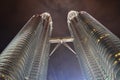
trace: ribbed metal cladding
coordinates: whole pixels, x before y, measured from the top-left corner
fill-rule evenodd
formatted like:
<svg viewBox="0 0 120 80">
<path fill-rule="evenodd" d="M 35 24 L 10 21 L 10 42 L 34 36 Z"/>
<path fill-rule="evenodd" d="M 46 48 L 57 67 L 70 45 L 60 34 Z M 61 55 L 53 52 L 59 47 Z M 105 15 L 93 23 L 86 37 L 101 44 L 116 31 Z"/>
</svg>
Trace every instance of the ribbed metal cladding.
<svg viewBox="0 0 120 80">
<path fill-rule="evenodd" d="M 78 54 L 78 61 L 79 59 L 81 66 L 83 63 L 84 69 L 84 77 L 86 74 L 86 79 L 89 80 L 119 80 L 120 78 L 120 41 L 118 37 L 117 37 L 100 23 L 87 13 L 84 11 L 79 12 L 73 11 L 73 12 L 71 11 L 68 15 L 68 23 L 69 29 L 71 33 L 71 35 L 75 38 L 74 41 L 74 45 Z M 87 74 L 86 72 L 87 70 Z"/>
<path fill-rule="evenodd" d="M 48 53 L 49 49 L 49 40 L 48 40 L 51 34 L 52 27 L 52 23 L 50 15 L 48 13 L 44 13 L 40 15 L 38 14 L 33 16 L 20 31 L 7 47 L 1 54 L 0 57 L 0 80 L 46 80 L 46 74 L 47 70 L 46 68 L 48 67 L 44 67 L 49 63 L 47 63 L 48 57 L 46 54 L 50 54 Z M 39 66 L 37 67 L 34 67 L 35 60 L 37 58 L 39 58 L 40 61 L 38 62 L 39 64 Z M 33 66 L 35 70 L 35 68 L 39 68 L 39 70 L 38 71 L 33 70 Z M 34 74 L 30 76 L 31 73 L 33 73 L 32 71 L 34 71 Z M 41 77 L 35 76 L 39 74 L 39 75 Z M 41 46 L 40 47 L 40 48 L 37 47 Z M 32 79 L 33 77 L 35 79 Z M 48 45 L 46 45 L 47 43 Z M 32 76 L 32 78 L 30 77 Z"/>
<path fill-rule="evenodd" d="M 76 54 L 77 57 L 79 62 L 79 61 L 80 67 L 81 68 L 81 73 L 82 73 L 82 75 L 80 75 L 82 80 L 87 80 L 83 78 L 86 78 L 85 73 L 84 72 L 86 72 L 84 71 L 85 69 L 84 68 L 85 66 L 83 65 L 83 60 L 85 59 L 82 57 L 82 54 L 80 53 L 85 52 L 83 51 L 82 46 L 79 40 L 79 37 L 78 37 L 77 33 L 74 27 L 76 25 L 76 20 L 73 20 L 73 18 L 78 15 L 76 15 L 76 12 L 73 11 L 73 12 L 70 12 L 68 13 L 68 27 L 71 34 L 71 37 L 73 37 L 74 38 L 74 42 L 73 43 L 75 48 L 75 50 L 77 54 Z M 71 21 L 74 21 L 74 22 Z M 80 48 L 78 49 L 78 48 Z M 75 23 L 74 23 L 75 22 Z"/>
<path fill-rule="evenodd" d="M 47 74 L 47 70 L 49 57 L 49 51 L 50 45 L 49 40 L 51 35 L 52 29 L 52 21 L 50 15 L 47 13 L 45 13 L 41 15 L 43 19 L 43 24 L 42 22 L 43 28 L 41 33 L 40 35 L 38 31 L 37 35 L 38 33 L 37 37 L 38 35 L 38 40 L 36 40 L 37 42 L 35 52 L 34 58 L 32 62 L 32 67 L 31 65 L 30 71 L 28 75 L 26 77 L 27 80 L 46 80 L 47 78 L 46 79 Z"/>
<path fill-rule="evenodd" d="M 113 77 L 110 79 L 115 80 L 120 80 L 120 39 L 111 32 L 100 23 L 87 13 L 83 11 L 79 14 L 79 18 L 81 18 L 81 19 L 85 24 L 88 27 L 85 27 L 85 29 L 89 36 L 91 36 L 91 38 L 93 41 L 97 50 L 99 55 L 100 55 L 101 59 L 102 60 L 103 60 L 105 64 L 102 64 L 106 66 L 107 67 L 104 67 L 107 72 L 108 70 L 108 73 L 107 73 L 110 78 L 110 75 Z"/>
<path fill-rule="evenodd" d="M 81 23 L 81 22 L 78 17 L 78 12 L 74 11 L 71 11 L 68 15 L 68 21 L 69 29 L 71 29 L 71 35 L 73 35 L 74 39 L 75 37 L 73 44 L 74 42 L 74 47 L 75 47 L 78 58 L 81 68 L 83 75 L 81 75 L 83 78 L 83 80 L 104 80 L 104 74 L 101 69 L 97 61 L 96 62 L 96 58 L 93 53 L 94 53 L 94 50 L 91 48 L 92 44 L 90 39 L 86 32 L 85 33 L 84 27 L 85 25 Z M 74 17 L 70 18 L 71 16 L 69 15 L 74 15 L 72 16 Z"/>
</svg>

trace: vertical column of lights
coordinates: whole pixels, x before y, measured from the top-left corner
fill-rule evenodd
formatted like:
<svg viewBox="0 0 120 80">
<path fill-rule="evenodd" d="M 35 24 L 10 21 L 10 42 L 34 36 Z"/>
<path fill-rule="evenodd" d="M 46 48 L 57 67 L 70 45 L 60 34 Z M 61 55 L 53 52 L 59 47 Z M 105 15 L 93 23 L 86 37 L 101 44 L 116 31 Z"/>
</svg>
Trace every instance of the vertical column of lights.
<svg viewBox="0 0 120 80">
<path fill-rule="evenodd" d="M 73 30 L 72 34 L 75 38 L 74 45 L 76 49 L 77 53 L 78 57 L 79 55 L 78 60 L 82 61 L 79 63 L 84 63 L 81 65 L 84 65 L 84 70 L 86 74 L 86 76 L 88 76 L 87 80 L 95 80 L 99 79 L 103 80 L 104 79 L 104 75 L 102 71 L 101 70 L 100 66 L 96 60 L 96 58 L 93 54 L 94 50 L 93 52 L 92 48 L 90 48 L 92 44 L 90 39 L 87 35 L 87 34 L 84 29 L 85 25 L 83 24 L 82 23 L 79 17 L 78 16 L 78 12 L 74 11 L 73 12 L 71 11 L 68 16 L 69 18 L 69 20 L 67 20 L 71 22 L 68 22 L 69 26 L 70 31 L 71 29 Z M 70 16 L 73 15 L 73 17 Z M 94 47 L 93 45 L 92 47 Z"/>
<path fill-rule="evenodd" d="M 95 46 L 94 42 L 94 38 L 92 42 L 91 40 L 92 46 L 95 48 L 92 50 L 97 51 L 93 53 L 96 57 L 98 59 L 96 59 L 100 66 L 101 66 L 102 70 L 103 71 L 104 71 L 104 75 L 105 74 L 107 73 L 103 70 L 105 70 L 103 67 L 106 67 L 103 65 L 104 61 L 103 60 L 104 58 L 101 59 L 100 55 L 98 53 L 98 49 L 95 47 L 99 47 L 97 45 Z M 86 25 L 84 21 L 81 22 L 85 25 L 84 29 L 88 28 L 91 29 L 91 27 L 87 26 Z M 79 18 L 81 18 L 81 21 L 83 19 L 79 14 Z M 96 29 L 92 29 L 94 30 L 90 32 L 92 33 L 94 31 L 96 31 Z M 107 74 L 105 77 L 106 80 L 107 76 Z M 90 38 L 92 37 L 88 35 Z M 81 11 L 81 13 L 82 13 L 82 12 Z M 86 32 L 87 32 L 87 31 L 86 30 Z M 92 47 L 91 46 L 91 48 L 92 48 Z M 97 54 L 96 55 L 96 53 L 97 53 Z"/>
<path fill-rule="evenodd" d="M 50 45 L 49 40 L 51 35 L 52 29 L 52 20 L 50 14 L 46 13 L 45 13 L 41 15 L 43 19 L 42 22 L 43 23 L 39 26 L 43 28 L 41 34 L 39 33 L 39 29 L 37 34 L 38 38 L 36 46 L 34 59 L 32 63 L 32 67 L 31 67 L 29 75 L 27 76 L 26 77 L 27 80 L 46 80 L 47 72 L 48 63 L 49 55 L 49 51 Z"/>
<path fill-rule="evenodd" d="M 38 24 L 39 24 L 39 22 L 41 18 L 39 15 L 34 15 L 27 23 L 22 29 L 11 42 L 3 52 L 1 53 L 0 58 L 0 79 L 3 80 L 24 80 L 25 70 L 26 60 L 27 62 L 29 57 L 27 57 L 31 55 L 34 53 L 29 53 L 28 55 L 27 51 L 29 50 L 31 43 L 33 37 Z M 28 67 L 29 69 L 29 66 Z"/>
<path fill-rule="evenodd" d="M 76 12 L 73 11 L 72 13 L 72 11 L 68 13 L 68 27 L 72 37 L 74 37 L 74 43 L 73 41 L 75 49 L 75 50 L 77 54 L 76 55 L 78 58 L 81 70 L 82 70 L 82 74 L 84 74 L 82 76 L 88 80 L 90 80 L 88 79 L 92 80 L 90 76 L 89 77 L 89 72 L 91 75 L 91 73 L 88 67 L 88 64 L 86 64 L 86 59 L 83 54 L 84 54 L 84 50 L 82 49 L 82 45 L 80 41 L 79 40 L 78 34 L 75 29 L 75 26 L 77 22 L 76 17 L 77 16 Z"/>
<path fill-rule="evenodd" d="M 93 69 L 92 70 L 94 71 L 94 74 L 96 74 L 96 79 L 99 79 L 99 76 L 100 78 L 105 80 L 109 78 L 107 76 L 104 70 L 104 68 L 103 69 L 100 63 L 101 60 L 99 59 L 101 57 L 98 54 L 95 53 L 97 52 L 96 47 L 94 44 L 93 40 L 91 39 L 91 36 L 88 35 L 85 29 L 86 29 L 86 27 L 88 27 L 85 23 L 84 21 L 82 21 L 81 17 L 79 16 L 79 14 L 78 14 L 78 17 L 80 21 L 80 23 L 82 26 L 81 27 L 82 30 L 84 30 L 84 33 L 86 33 L 86 36 L 88 39 L 84 41 L 86 45 L 86 41 L 88 42 L 87 44 L 88 46 L 87 46 L 89 51 L 91 54 L 89 54 L 89 58 L 91 58 L 91 59 L 89 59 L 90 61 L 89 62 L 93 62 L 91 63 L 92 65 L 91 66 L 93 65 Z M 90 27 L 89 27 L 90 28 Z M 103 62 L 102 62 L 103 63 Z M 93 64 L 94 64 L 94 65 Z"/>
<path fill-rule="evenodd" d="M 85 79 L 90 77 L 84 75 L 87 74 L 85 72 L 87 72 L 86 69 L 83 69 L 87 66 L 83 65 L 85 63 L 81 63 L 84 62 L 84 59 L 81 53 L 83 52 L 82 48 L 81 47 L 81 43 L 80 45 L 79 39 L 76 32 L 74 28 L 74 24 L 76 23 L 75 20 L 72 20 L 76 15 L 77 17 L 76 13 L 72 12 L 69 12 L 68 15 L 67 19 L 68 17 L 68 27 L 71 34 L 71 37 L 75 38 L 74 39 L 74 41 L 73 42 L 76 47 L 75 48 L 76 53 L 77 53 L 76 56 L 78 59 L 80 66 L 82 75 L 81 76 L 82 80 L 87 80 Z M 77 55 L 78 53 L 81 55 Z M 79 49 L 78 50 L 78 48 L 79 48 Z M 84 70 L 85 70 L 86 71 L 84 71 Z"/>
<path fill-rule="evenodd" d="M 96 53 L 95 54 L 100 56 L 99 59 L 100 60 L 102 60 L 102 63 L 100 63 L 103 68 L 104 68 L 108 76 L 108 79 L 111 80 L 119 80 L 120 78 L 120 39 L 117 37 L 111 32 L 96 20 L 91 16 L 87 13 L 83 11 L 81 12 L 80 12 L 79 16 L 83 22 L 84 22 L 86 26 L 85 29 L 89 36 L 91 36 L 91 38 L 93 41 L 96 48 L 94 49 L 96 49 Z"/>
<path fill-rule="evenodd" d="M 79 16 L 79 12 L 77 18 L 78 18 L 79 24 L 78 23 L 79 27 L 77 28 L 81 29 L 78 31 L 83 30 L 81 32 L 85 33 L 84 34 L 82 38 L 83 39 L 82 43 L 83 41 L 83 45 L 86 49 L 86 51 L 87 49 L 89 54 L 86 55 L 89 61 L 90 67 L 91 65 L 91 70 L 92 70 L 96 79 L 94 80 L 99 79 L 106 79 L 107 77 L 107 76 L 104 71 L 104 69 L 102 69 L 100 64 L 99 63 L 99 55 L 95 54 L 96 53 L 96 49 L 94 48 L 96 48 L 94 44 L 92 39 L 91 38 L 86 32 L 85 28 L 87 27 L 84 22 L 84 20 L 83 22 L 80 16 Z"/>
</svg>

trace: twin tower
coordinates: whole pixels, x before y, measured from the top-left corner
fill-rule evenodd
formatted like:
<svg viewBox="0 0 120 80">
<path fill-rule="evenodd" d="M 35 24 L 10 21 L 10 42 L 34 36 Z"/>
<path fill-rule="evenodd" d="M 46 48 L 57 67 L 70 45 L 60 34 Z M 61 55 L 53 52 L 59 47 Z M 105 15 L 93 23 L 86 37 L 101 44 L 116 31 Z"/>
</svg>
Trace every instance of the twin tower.
<svg viewBox="0 0 120 80">
<path fill-rule="evenodd" d="M 33 16 L 25 25 L 10 43 L 0 55 L 0 80 L 47 80 L 47 75 L 48 61 L 50 57 L 58 47 L 62 44 L 65 46 L 77 56 L 81 70 L 81 76 L 80 80 L 120 80 L 120 39 L 90 15 L 87 12 L 83 11 L 79 12 L 75 11 L 70 11 L 68 14 L 67 21 L 69 30 L 71 34 L 71 36 L 70 37 L 60 38 L 51 38 L 52 28 L 53 30 L 52 23 L 52 19 L 49 13 L 38 14 Z M 53 43 L 57 43 L 57 44 L 54 49 L 50 53 L 50 45 Z M 66 43 L 71 42 L 75 45 L 74 46 L 75 50 L 74 50 Z"/>
</svg>

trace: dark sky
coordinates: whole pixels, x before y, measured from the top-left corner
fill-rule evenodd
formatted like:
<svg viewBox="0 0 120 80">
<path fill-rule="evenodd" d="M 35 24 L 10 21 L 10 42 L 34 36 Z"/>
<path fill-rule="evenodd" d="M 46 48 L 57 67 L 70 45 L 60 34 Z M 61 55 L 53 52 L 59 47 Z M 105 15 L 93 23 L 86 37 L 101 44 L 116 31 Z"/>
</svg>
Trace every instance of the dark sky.
<svg viewBox="0 0 120 80">
<path fill-rule="evenodd" d="M 12 39 L 23 26 L 32 15 L 35 14 L 44 12 L 48 12 L 52 15 L 53 21 L 53 26 L 54 28 L 53 33 L 53 37 L 59 36 L 57 37 L 65 36 L 69 36 L 69 32 L 67 26 L 67 13 L 71 10 L 83 11 L 83 10 L 88 12 L 89 13 L 98 20 L 109 29 L 119 37 L 120 37 L 120 32 L 119 34 L 120 26 L 120 0 L 0 0 L 0 52 L 3 50 Z M 64 57 L 68 56 L 66 55 L 67 56 L 62 56 Z M 78 69 L 77 67 L 76 71 Z M 70 58 L 69 56 L 69 58 L 68 61 Z M 55 59 L 54 57 L 53 60 Z M 69 64 L 70 65 L 73 63 Z M 65 79 L 60 79 L 63 80 Z M 75 65 L 77 65 L 76 63 Z M 67 78 L 66 80 L 68 80 Z M 52 60 L 51 61 L 52 63 Z"/>
</svg>

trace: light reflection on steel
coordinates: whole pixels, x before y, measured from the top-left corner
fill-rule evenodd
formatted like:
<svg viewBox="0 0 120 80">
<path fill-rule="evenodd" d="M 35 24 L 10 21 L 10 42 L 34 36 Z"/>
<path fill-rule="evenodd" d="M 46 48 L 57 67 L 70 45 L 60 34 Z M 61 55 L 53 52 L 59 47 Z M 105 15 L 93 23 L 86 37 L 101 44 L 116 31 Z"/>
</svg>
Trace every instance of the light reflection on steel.
<svg viewBox="0 0 120 80">
<path fill-rule="evenodd" d="M 62 43 L 65 42 L 63 43 L 69 42 L 73 42 L 74 40 L 74 38 L 70 37 L 66 37 L 62 38 L 52 38 L 48 41 L 51 43 Z"/>
<path fill-rule="evenodd" d="M 70 37 L 56 38 L 51 38 L 52 28 L 53 30 L 52 23 L 52 19 L 49 13 L 38 14 L 33 16 L 25 25 L 16 36 L 2 53 L 0 56 L 0 80 L 46 80 L 48 63 L 49 57 L 58 49 L 60 45 L 64 45 L 66 47 L 73 53 L 76 55 L 79 62 L 82 74 L 81 76 L 81 80 L 120 80 L 120 39 L 117 37 L 100 23 L 85 11 L 78 12 L 76 11 L 70 11 L 67 18 L 68 20 L 68 27 L 71 34 L 71 36 Z M 52 43 L 58 43 L 50 53 L 50 44 L 54 44 Z M 69 42 L 73 42 L 75 50 L 75 51 L 67 44 Z"/>
<path fill-rule="evenodd" d="M 50 44 L 49 43 L 49 39 L 51 35 L 52 27 L 52 21 L 51 17 L 49 13 L 44 13 L 40 15 L 39 14 L 35 15 L 29 20 L 12 41 L 2 53 L 0 56 L 0 80 L 2 79 L 5 80 L 46 80 L 47 67 L 48 63 L 49 51 Z"/>
<path fill-rule="evenodd" d="M 68 23 L 69 29 L 73 38 L 74 38 L 74 45 L 76 52 L 77 56 L 78 54 L 78 59 L 80 63 L 81 67 L 83 71 L 83 78 L 85 78 L 85 80 L 99 80 L 97 79 L 104 80 L 119 80 L 120 78 L 120 63 L 119 59 L 120 47 L 120 39 L 116 36 L 110 31 L 106 28 L 100 23 L 90 15 L 86 12 L 84 11 L 79 12 L 75 11 L 70 11 L 68 15 Z"/>
</svg>

